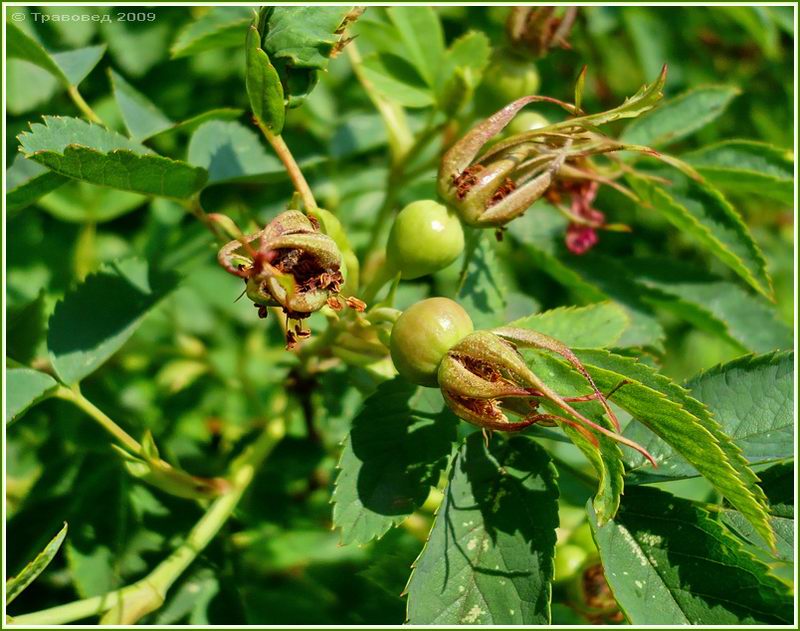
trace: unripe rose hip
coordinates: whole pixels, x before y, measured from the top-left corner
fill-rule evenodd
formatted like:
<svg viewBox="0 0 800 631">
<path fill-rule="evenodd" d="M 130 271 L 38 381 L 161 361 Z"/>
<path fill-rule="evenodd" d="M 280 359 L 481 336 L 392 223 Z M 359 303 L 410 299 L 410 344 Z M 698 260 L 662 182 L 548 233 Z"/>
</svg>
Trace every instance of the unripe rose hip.
<svg viewBox="0 0 800 631">
<path fill-rule="evenodd" d="M 473 331 L 473 324 L 467 312 L 458 304 L 448 298 L 430 298 L 419 302 L 404 311 L 393 326 L 390 342 L 391 357 L 395 366 L 402 377 L 415 384 L 434 387 L 437 385 L 437 372 L 442 359 L 449 349 Z"/>
<path fill-rule="evenodd" d="M 437 272 L 454 262 L 464 249 L 464 234 L 459 218 L 455 213 L 443 205 L 432 200 L 420 200 L 407 205 L 397 216 L 391 230 L 387 246 L 387 266 L 394 272 L 400 271 L 402 279 L 413 279 Z"/>
</svg>

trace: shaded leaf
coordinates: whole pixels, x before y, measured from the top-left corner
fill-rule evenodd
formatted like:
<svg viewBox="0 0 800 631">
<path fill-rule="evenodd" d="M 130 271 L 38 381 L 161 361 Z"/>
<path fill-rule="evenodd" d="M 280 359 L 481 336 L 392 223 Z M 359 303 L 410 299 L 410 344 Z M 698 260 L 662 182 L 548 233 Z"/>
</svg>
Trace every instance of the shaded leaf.
<svg viewBox="0 0 800 631">
<path fill-rule="evenodd" d="M 187 158 L 189 163 L 206 169 L 209 174 L 209 184 L 230 181 L 264 181 L 265 176 L 282 176 L 284 170 L 278 158 L 267 153 L 263 144 L 255 132 L 235 121 L 210 121 L 203 124 L 193 133 L 189 143 Z"/>
<path fill-rule="evenodd" d="M 44 195 L 54 190 L 67 181 L 65 177 L 50 170 L 34 161 L 18 155 L 7 171 L 7 180 L 6 206 L 9 211 L 19 210 L 31 204 Z"/>
<path fill-rule="evenodd" d="M 408 56 L 406 57 L 424 80 L 428 86 L 433 86 L 436 76 L 436 70 L 442 63 L 445 52 L 444 35 L 437 15 L 432 7 L 424 6 L 415 7 L 407 6 L 405 7 L 388 7 L 386 12 L 391 22 L 395 27 L 400 36 L 400 42 Z"/>
<path fill-rule="evenodd" d="M 407 587 L 408 597 L 407 619 L 410 624 L 548 624 L 550 620 L 551 585 L 558 518 L 556 471 L 546 451 L 531 439 L 518 435 L 504 441 L 495 434 L 487 448 L 480 432 L 474 432 L 464 442 L 452 467 L 447 488 L 428 541 L 417 561 Z"/>
<path fill-rule="evenodd" d="M 505 295 L 507 291 L 506 281 L 499 263 L 496 243 L 490 231 L 479 231 L 470 238 L 479 238 L 469 262 L 465 281 L 457 297 L 459 304 L 469 313 L 476 329 L 493 327 L 503 324 L 502 319 L 505 309 Z"/>
<path fill-rule="evenodd" d="M 364 543 L 381 536 L 391 527 L 402 521 L 424 502 L 431 486 L 436 485 L 440 474 L 447 464 L 456 436 L 457 421 L 445 406 L 438 390 L 413 386 L 398 377 L 380 385 L 373 395 L 367 398 L 355 418 L 338 465 L 339 471 L 333 496 L 333 522 L 341 531 L 342 543 Z"/>
<path fill-rule="evenodd" d="M 789 564 L 794 562 L 794 482 L 796 477 L 794 463 L 790 462 L 776 465 L 760 473 L 761 480 L 759 484 L 766 493 L 771 526 L 776 535 L 776 546 L 775 558 Z M 738 511 L 730 509 L 724 509 L 721 516 L 723 522 L 747 542 L 771 554 L 768 544 L 764 540 Z"/>
<path fill-rule="evenodd" d="M 132 86 L 120 75 L 110 69 L 109 73 L 115 98 L 130 136 L 133 140 L 142 141 L 163 131 L 172 126 L 173 122 L 156 107 L 151 101 Z"/>
<path fill-rule="evenodd" d="M 206 171 L 183 162 L 170 159 L 156 154 L 147 148 L 117 133 L 79 119 L 45 116 L 45 124 L 31 123 L 31 131 L 20 134 L 21 150 L 26 158 L 32 159 L 65 176 L 95 184 L 136 192 L 179 198 L 189 197 L 203 186 L 207 177 Z"/>
<path fill-rule="evenodd" d="M 121 190 L 108 188 L 74 180 L 68 180 L 66 184 L 55 191 L 43 197 L 38 201 L 37 205 L 61 221 L 81 223 L 100 223 L 113 220 L 143 206 L 148 198 L 139 194 Z"/>
<path fill-rule="evenodd" d="M 639 346 L 662 350 L 665 334 L 651 306 L 643 300 L 641 290 L 631 283 L 625 267 L 605 258 L 601 261 L 595 255 L 589 254 L 579 257 L 570 253 L 564 245 L 564 236 L 568 221 L 557 210 L 539 201 L 534 212 L 528 212 L 508 225 L 508 234 L 524 247 L 526 253 L 536 268 L 547 274 L 560 283 L 574 290 L 583 301 L 594 302 L 612 299 L 624 309 L 631 322 L 617 343 L 620 347 Z"/>
<path fill-rule="evenodd" d="M 172 59 L 193 56 L 209 50 L 242 46 L 244 42 L 248 26 L 252 21 L 254 12 L 252 7 L 228 6 L 217 6 L 211 8 L 199 18 L 191 22 L 179 32 L 170 49 Z"/>
<path fill-rule="evenodd" d="M 793 161 L 787 151 L 765 143 L 746 140 L 730 140 L 711 145 L 681 156 L 683 160 L 694 166 L 707 180 L 726 192 L 754 194 L 776 200 L 788 205 L 792 204 L 794 197 Z"/>
<path fill-rule="evenodd" d="M 580 307 L 562 307 L 535 314 L 510 322 L 507 326 L 534 330 L 557 339 L 570 347 L 589 348 L 615 346 L 630 322 L 624 310 L 618 305 L 612 302 L 604 302 Z"/>
<path fill-rule="evenodd" d="M 61 68 L 64 75 L 71 86 L 76 86 L 80 84 L 99 62 L 105 54 L 106 49 L 106 45 L 99 45 L 62 52 L 52 54 L 53 61 Z"/>
<path fill-rule="evenodd" d="M 7 381 L 6 418 L 9 423 L 15 420 L 30 407 L 52 394 L 58 385 L 51 376 L 36 370 L 25 368 L 12 368 L 7 371 L 6 377 Z"/>
<path fill-rule="evenodd" d="M 765 299 L 747 291 L 737 284 L 672 259 L 654 258 L 631 258 L 629 265 L 630 282 L 637 285 L 646 301 L 671 311 L 699 328 L 720 336 L 739 346 L 744 351 L 767 352 L 772 350 L 791 347 L 793 339 L 791 329 L 779 319 L 774 306 Z"/>
<path fill-rule="evenodd" d="M 744 356 L 701 373 L 686 384 L 693 397 L 706 406 L 724 431 L 742 451 L 745 458 L 752 464 L 772 462 L 793 457 L 793 354 L 789 352 L 776 352 L 758 356 Z M 697 471 L 678 455 L 640 428 L 631 426 L 624 433 L 635 440 L 639 440 L 660 454 L 658 458 L 662 465 L 658 470 L 635 470 L 636 479 L 644 481 L 662 481 L 697 476 Z"/>
<path fill-rule="evenodd" d="M 729 86 L 707 86 L 690 90 L 661 104 L 657 109 L 634 121 L 625 129 L 621 137 L 622 142 L 655 147 L 669 145 L 690 135 L 711 122 L 721 115 L 733 99 L 741 92 L 738 88 Z"/>
<path fill-rule="evenodd" d="M 664 174 L 673 183 L 666 189 L 649 180 L 631 175 L 628 179 L 634 189 L 642 199 L 664 215 L 671 223 L 691 237 L 729 267 L 755 289 L 769 298 L 772 293 L 771 280 L 766 270 L 766 264 L 762 254 L 741 217 L 721 194 L 709 184 L 694 181 L 674 169 Z"/>
<path fill-rule="evenodd" d="M 178 279 L 174 274 L 149 268 L 146 262 L 136 259 L 128 259 L 117 263 L 108 264 L 65 295 L 64 299 L 58 303 L 50 319 L 47 341 L 49 353 L 54 369 L 64 383 L 73 384 L 89 375 L 115 353 L 134 332 L 146 314 L 177 285 Z"/>
<path fill-rule="evenodd" d="M 399 105 L 411 108 L 427 107 L 434 103 L 434 97 L 430 89 L 423 82 L 412 66 L 405 60 L 395 55 L 375 53 L 365 57 L 362 62 L 362 71 L 366 79 L 378 93 Z"/>
<path fill-rule="evenodd" d="M 740 543 L 704 510 L 694 506 L 688 501 L 651 488 L 628 488 L 615 521 L 599 528 L 590 510 L 592 528 L 608 581 L 623 612 L 632 624 L 663 624 L 666 619 L 673 624 L 790 624 L 792 620 L 792 600 L 787 586 L 769 573 L 769 568 L 744 551 Z"/>
<path fill-rule="evenodd" d="M 46 315 L 45 292 L 41 290 L 37 297 L 23 306 L 16 308 L 9 308 L 7 312 L 7 331 L 6 356 L 23 364 L 29 364 L 35 356 L 38 347 L 44 336 Z"/>
<path fill-rule="evenodd" d="M 36 557 L 24 567 L 20 573 L 6 581 L 6 605 L 10 604 L 15 598 L 43 572 L 55 556 L 62 544 L 67 532 L 67 523 L 64 523 L 62 528 Z"/>
</svg>

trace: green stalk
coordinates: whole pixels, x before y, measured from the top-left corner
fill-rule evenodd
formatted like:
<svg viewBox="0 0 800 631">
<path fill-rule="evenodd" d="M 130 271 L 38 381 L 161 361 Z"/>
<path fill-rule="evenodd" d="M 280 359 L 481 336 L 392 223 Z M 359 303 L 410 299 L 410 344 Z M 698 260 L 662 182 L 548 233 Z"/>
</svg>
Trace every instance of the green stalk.
<svg viewBox="0 0 800 631">
<path fill-rule="evenodd" d="M 283 164 L 290 178 L 295 189 L 303 201 L 306 212 L 312 212 L 317 210 L 318 208 L 314 195 L 293 155 L 280 134 L 276 135 L 265 125 L 258 118 L 254 118 L 255 122 Z"/>
<path fill-rule="evenodd" d="M 75 104 L 87 118 L 93 123 L 104 125 L 103 121 L 99 117 L 83 98 L 78 89 L 77 86 L 69 86 L 68 93 Z"/>
<path fill-rule="evenodd" d="M 350 41 L 345 49 L 350 59 L 354 73 L 382 118 L 388 134 L 393 165 L 398 165 L 406 159 L 413 144 L 413 136 L 410 130 L 404 108 L 386 99 L 376 91 L 372 83 L 368 80 L 363 71 L 362 60 L 355 41 Z"/>
<path fill-rule="evenodd" d="M 54 394 L 55 397 L 68 401 L 83 411 L 94 420 L 123 446 L 133 453 L 139 455 L 144 454 L 140 443 L 126 432 L 107 415 L 81 394 L 79 390 L 59 385 Z"/>
<path fill-rule="evenodd" d="M 256 472 L 283 436 L 285 431 L 284 420 L 280 417 L 268 423 L 260 436 L 232 465 L 229 490 L 214 501 L 189 533 L 184 542 L 146 577 L 120 590 L 40 611 L 13 617 L 13 623 L 20 625 L 56 625 L 65 624 L 97 615 L 105 614 L 100 622 L 107 624 L 132 624 L 161 606 L 168 591 L 175 582 L 212 540 L 229 518 L 254 477 Z"/>
</svg>

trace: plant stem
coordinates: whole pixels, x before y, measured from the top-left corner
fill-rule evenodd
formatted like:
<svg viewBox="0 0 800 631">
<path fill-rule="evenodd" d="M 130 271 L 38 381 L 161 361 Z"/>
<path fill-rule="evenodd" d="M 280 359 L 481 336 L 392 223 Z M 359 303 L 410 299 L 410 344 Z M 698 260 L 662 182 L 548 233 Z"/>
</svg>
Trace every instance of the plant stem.
<svg viewBox="0 0 800 631">
<path fill-rule="evenodd" d="M 104 123 L 83 98 L 78 90 L 77 86 L 69 86 L 68 91 L 69 95 L 75 104 L 88 119 L 92 122 L 100 125 L 104 125 Z"/>
<path fill-rule="evenodd" d="M 404 108 L 386 99 L 377 92 L 372 84 L 366 77 L 363 71 L 362 60 L 355 41 L 350 41 L 345 50 L 349 56 L 354 73 L 382 118 L 388 133 L 393 165 L 398 165 L 406 159 L 413 144 L 413 136 L 408 125 Z"/>
<path fill-rule="evenodd" d="M 198 193 L 183 203 L 184 207 L 196 217 L 214 236 L 218 243 L 225 243 L 229 240 L 220 231 L 217 225 L 211 219 L 202 206 L 201 201 Z"/>
<path fill-rule="evenodd" d="M 130 451 L 135 454 L 142 454 L 142 448 L 140 443 L 127 433 L 108 416 L 82 395 L 79 390 L 63 386 L 59 386 L 55 392 L 54 396 L 70 402 L 83 411 L 97 422 L 120 443 Z"/>
<path fill-rule="evenodd" d="M 260 121 L 256 118 L 256 123 L 260 130 L 274 150 L 284 166 L 292 182 L 295 189 L 300 195 L 305 206 L 306 212 L 317 210 L 318 207 L 313 194 L 301 170 L 289 148 L 286 144 L 281 135 L 274 134 Z"/>
<path fill-rule="evenodd" d="M 163 561 L 145 578 L 117 591 L 24 615 L 13 617 L 13 623 L 20 625 L 54 625 L 65 624 L 108 612 L 114 617 L 103 622 L 133 624 L 144 615 L 155 610 L 161 605 L 168 590 L 217 534 L 229 518 L 263 462 L 283 437 L 285 430 L 283 417 L 279 417 L 267 424 L 261 435 L 233 464 L 230 476 L 230 490 L 213 502 L 179 547 Z"/>
</svg>

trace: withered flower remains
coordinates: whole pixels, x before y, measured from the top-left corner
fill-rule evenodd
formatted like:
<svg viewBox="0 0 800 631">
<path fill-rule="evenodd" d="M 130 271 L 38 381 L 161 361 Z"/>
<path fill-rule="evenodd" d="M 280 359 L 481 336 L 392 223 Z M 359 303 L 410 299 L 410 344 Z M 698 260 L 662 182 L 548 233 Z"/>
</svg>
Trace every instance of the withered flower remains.
<svg viewBox="0 0 800 631">
<path fill-rule="evenodd" d="M 338 310 L 342 307 L 338 294 L 343 281 L 342 269 L 342 255 L 333 239 L 320 231 L 317 223 L 298 210 L 288 210 L 277 216 L 260 232 L 236 239 L 223 246 L 218 254 L 218 261 L 226 271 L 243 279 L 246 284 L 245 293 L 258 309 L 260 317 L 267 317 L 267 307 L 274 306 L 281 307 L 289 320 L 303 320 L 327 304 Z M 286 333 L 290 345 L 309 334 L 298 324 Z"/>
<path fill-rule="evenodd" d="M 489 331 L 478 331 L 467 336 L 449 350 L 439 366 L 438 383 L 447 404 L 457 416 L 483 429 L 506 431 L 518 431 L 534 424 L 551 425 L 563 424 L 572 427 L 597 447 L 598 441 L 595 431 L 642 453 L 655 465 L 653 458 L 644 448 L 620 434 L 618 421 L 605 396 L 600 391 L 586 369 L 570 349 L 560 342 L 543 334 L 524 329 L 507 327 Z M 518 346 L 550 351 L 566 359 L 583 377 L 592 389 L 592 394 L 576 397 L 562 397 L 531 370 L 517 350 Z M 607 428 L 593 421 L 576 409 L 571 403 L 592 400 L 599 402 L 616 431 Z M 544 401 L 559 409 L 559 414 L 538 411 Z"/>
</svg>

